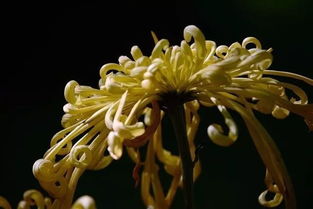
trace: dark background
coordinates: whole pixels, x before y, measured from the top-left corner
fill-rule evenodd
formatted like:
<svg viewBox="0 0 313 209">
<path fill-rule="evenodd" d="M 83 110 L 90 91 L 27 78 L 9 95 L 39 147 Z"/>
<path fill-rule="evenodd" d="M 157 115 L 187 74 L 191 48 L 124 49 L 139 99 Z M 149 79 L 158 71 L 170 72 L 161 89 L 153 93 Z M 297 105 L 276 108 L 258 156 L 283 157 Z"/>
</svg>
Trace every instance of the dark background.
<svg viewBox="0 0 313 209">
<path fill-rule="evenodd" d="M 0 155 L 0 194 L 8 198 L 14 208 L 25 190 L 33 188 L 40 189 L 31 172 L 33 162 L 41 157 L 48 148 L 51 136 L 61 129 L 60 121 L 64 104 L 63 91 L 65 84 L 70 80 L 75 80 L 84 85 L 97 86 L 100 66 L 108 62 L 117 62 L 119 55 L 129 55 L 130 47 L 137 44 L 147 56 L 154 46 L 149 30 L 155 31 L 159 38 L 167 38 L 171 44 L 179 44 L 183 38 L 182 33 L 185 26 L 195 24 L 202 30 L 208 40 L 214 40 L 219 45 L 224 44 L 228 45 L 237 41 L 241 42 L 246 36 L 256 36 L 266 48 L 273 47 L 274 62 L 271 69 L 286 70 L 313 78 L 312 56 L 313 42 L 312 22 L 313 18 L 312 5 L 310 0 L 216 1 L 195 0 L 191 1 L 151 1 L 142 2 L 134 1 L 104 1 L 100 3 L 78 3 L 57 3 L 49 0 L 42 3 L 27 1 L 23 3 L 13 2 L 9 5 L 1 5 L 2 52 L 0 115 L 1 122 Z M 203 166 L 202 174 L 196 183 L 196 200 L 197 208 L 229 209 L 262 208 L 257 202 L 257 197 L 265 188 L 263 181 L 265 171 L 241 119 L 234 113 L 235 118 L 238 123 L 240 134 L 238 141 L 230 148 L 221 148 L 211 143 L 206 136 L 206 127 L 213 122 L 222 122 L 214 107 L 212 110 L 201 109 L 202 121 L 197 140 L 206 141 L 206 146 L 200 155 Z M 293 180 L 300 209 L 313 209 L 313 172 L 312 135 L 300 117 L 292 115 L 284 120 L 277 120 L 269 116 L 257 115 L 278 144 Z M 79 182 L 77 196 L 88 194 L 94 197 L 100 209 L 144 208 L 140 198 L 139 189 L 135 189 L 131 174 L 133 165 L 125 154 L 123 159 L 112 164 L 104 170 L 93 172 L 86 172 Z M 182 208 L 181 194 L 179 192 L 172 208 Z M 313 99 L 313 87 L 298 83 Z M 172 133 L 168 132 L 169 140 Z"/>
</svg>

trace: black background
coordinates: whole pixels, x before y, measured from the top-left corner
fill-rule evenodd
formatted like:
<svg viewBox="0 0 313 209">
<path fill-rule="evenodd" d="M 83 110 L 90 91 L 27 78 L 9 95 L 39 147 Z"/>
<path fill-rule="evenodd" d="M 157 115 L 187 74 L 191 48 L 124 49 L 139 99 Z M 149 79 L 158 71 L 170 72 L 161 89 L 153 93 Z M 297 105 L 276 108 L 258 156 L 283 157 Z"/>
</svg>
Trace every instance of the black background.
<svg viewBox="0 0 313 209">
<path fill-rule="evenodd" d="M 50 138 L 61 128 L 60 121 L 64 104 L 63 91 L 65 84 L 70 80 L 76 80 L 81 84 L 96 87 L 99 77 L 99 69 L 104 63 L 117 62 L 119 55 L 129 55 L 130 47 L 137 44 L 147 56 L 154 46 L 149 30 L 155 31 L 159 38 L 167 38 L 171 44 L 179 44 L 183 37 L 182 33 L 185 26 L 195 24 L 202 30 L 208 40 L 214 40 L 219 45 L 224 44 L 229 45 L 236 41 L 241 42 L 246 36 L 256 36 L 266 48 L 273 47 L 274 62 L 271 69 L 286 70 L 313 78 L 312 56 L 313 42 L 312 22 L 313 18 L 311 1 L 307 0 L 219 1 L 144 1 L 133 1 L 104 1 L 98 4 L 90 1 L 58 3 L 53 1 L 35 2 L 26 1 L 22 3 L 14 2 L 1 7 L 2 60 L 0 82 L 1 101 L 0 176 L 0 195 L 7 197 L 15 208 L 24 191 L 31 188 L 40 189 L 31 172 L 33 162 L 41 157 L 48 148 Z M 256 208 L 263 208 L 257 204 L 257 195 L 266 188 L 263 183 L 264 169 L 241 119 L 234 113 L 239 125 L 240 135 L 238 141 L 230 148 L 221 148 L 211 143 L 206 137 L 206 127 L 213 122 L 222 122 L 214 107 L 212 110 L 201 109 L 201 126 L 197 138 L 208 143 L 200 155 L 204 170 L 196 183 L 196 200 L 197 208 L 231 209 Z M 300 117 L 292 115 L 283 121 L 257 114 L 259 118 L 278 144 L 293 180 L 300 209 L 312 209 L 313 172 L 312 135 Z M 93 172 L 86 172 L 79 182 L 77 196 L 88 194 L 94 196 L 99 209 L 145 208 L 140 199 L 139 189 L 134 189 L 131 173 L 133 165 L 125 154 L 123 159 L 112 164 L 104 170 Z M 181 194 L 179 192 L 172 208 L 182 208 Z M 298 83 L 313 99 L 313 87 Z M 173 139 L 169 131 L 168 140 Z"/>
</svg>

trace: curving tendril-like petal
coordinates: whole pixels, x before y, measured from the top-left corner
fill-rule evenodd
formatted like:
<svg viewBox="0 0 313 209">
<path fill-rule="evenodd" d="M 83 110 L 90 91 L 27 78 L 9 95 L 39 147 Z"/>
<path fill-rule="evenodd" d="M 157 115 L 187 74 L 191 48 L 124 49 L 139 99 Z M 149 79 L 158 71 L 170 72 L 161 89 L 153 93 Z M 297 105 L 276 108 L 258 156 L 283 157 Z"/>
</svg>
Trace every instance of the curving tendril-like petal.
<svg viewBox="0 0 313 209">
<path fill-rule="evenodd" d="M 67 102 L 69 102 L 71 104 L 75 104 L 77 100 L 77 98 L 75 94 L 75 88 L 79 85 L 76 81 L 72 80 L 73 81 L 68 82 L 65 88 L 64 92 L 64 96 Z"/>
<path fill-rule="evenodd" d="M 266 190 L 260 194 L 258 198 L 259 203 L 263 206 L 268 207 L 277 207 L 283 200 L 283 195 L 279 193 L 275 193 L 275 197 L 274 195 L 273 199 L 269 200 L 266 199 L 266 196 L 268 192 L 268 190 Z"/>
<path fill-rule="evenodd" d="M 45 201 L 43 196 L 39 191 L 35 190 L 29 190 L 25 192 L 23 196 L 24 197 L 24 201 L 26 201 L 29 206 L 35 206 L 39 209 L 44 209 L 45 205 Z"/>
<path fill-rule="evenodd" d="M 195 42 L 197 54 L 197 57 L 200 59 L 204 59 L 206 52 L 205 42 L 205 38 L 202 32 L 196 26 L 192 25 L 188 26 L 184 29 L 184 39 L 188 42 L 190 42 L 192 37 L 193 37 Z"/>
<path fill-rule="evenodd" d="M 91 163 L 92 159 L 92 155 L 91 150 L 87 147 L 89 146 L 83 145 L 78 145 L 73 148 L 69 156 L 72 164 L 77 167 L 80 168 L 85 168 Z"/>
<path fill-rule="evenodd" d="M 240 105 L 234 102 L 228 100 L 224 100 L 224 103 L 235 109 L 243 118 L 250 133 L 257 150 L 259 153 L 261 158 L 268 170 L 269 174 L 270 174 L 268 178 L 272 178 L 272 181 L 277 184 L 278 190 L 283 196 L 285 200 L 285 204 L 287 209 L 292 209 L 296 208 L 295 196 L 292 184 L 281 156 L 277 147 L 274 142 L 261 124 L 256 119 L 252 112 L 250 108 L 246 110 Z M 275 200 L 275 204 L 280 199 L 277 191 L 277 196 Z M 266 193 L 261 196 L 262 201 Z"/>
<path fill-rule="evenodd" d="M 229 129 L 229 131 L 228 135 L 223 135 L 223 130 L 221 126 L 217 124 L 213 124 L 208 127 L 208 134 L 211 140 L 216 144 L 220 146 L 229 146 L 233 144 L 237 139 L 238 135 L 238 132 L 236 124 L 227 110 L 225 106 L 218 104 L 218 102 L 215 98 L 211 98 L 212 101 L 217 105 L 218 109 L 222 114 L 224 118 L 225 122 Z"/>
<path fill-rule="evenodd" d="M 41 181 L 45 182 L 49 182 L 57 180 L 57 179 L 60 175 L 56 170 L 52 161 L 44 159 L 40 159 L 36 161 L 33 166 L 33 173 L 36 178 Z"/>
<path fill-rule="evenodd" d="M 100 76 L 102 79 L 106 79 L 107 77 L 107 73 L 111 70 L 123 71 L 123 67 L 117 64 L 113 63 L 110 63 L 103 65 L 100 70 L 99 72 Z"/>
<path fill-rule="evenodd" d="M 257 50 L 258 49 L 262 49 L 262 47 L 260 41 L 254 37 L 249 37 L 245 38 L 242 42 L 242 46 L 243 48 L 247 48 L 247 45 L 250 44 L 254 44 Z"/>
</svg>

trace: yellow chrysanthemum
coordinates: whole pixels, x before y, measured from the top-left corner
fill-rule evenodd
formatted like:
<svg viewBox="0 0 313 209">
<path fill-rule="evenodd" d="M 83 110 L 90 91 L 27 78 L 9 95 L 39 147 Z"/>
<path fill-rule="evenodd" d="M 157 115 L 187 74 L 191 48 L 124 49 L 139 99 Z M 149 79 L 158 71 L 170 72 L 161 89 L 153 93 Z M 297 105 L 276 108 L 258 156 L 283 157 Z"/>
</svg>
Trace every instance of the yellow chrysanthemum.
<svg viewBox="0 0 313 209">
<path fill-rule="evenodd" d="M 196 179 L 200 173 L 200 162 L 196 160 L 194 139 L 199 122 L 198 110 L 200 106 L 211 107 L 216 106 L 221 113 L 229 130 L 225 135 L 221 126 L 217 124 L 210 125 L 207 130 L 210 139 L 215 143 L 222 146 L 228 146 L 235 142 L 238 136 L 236 124 L 228 111 L 232 109 L 240 114 L 246 124 L 258 152 L 266 167 L 266 190 L 259 196 L 259 201 L 262 205 L 270 207 L 278 205 L 284 198 L 287 209 L 296 208 L 292 185 L 279 152 L 270 136 L 252 113 L 258 111 L 265 114 L 270 114 L 279 119 L 285 118 L 290 111 L 303 117 L 311 130 L 313 126 L 313 105 L 309 104 L 305 92 L 295 85 L 283 82 L 270 77 L 270 75 L 295 78 L 313 86 L 313 80 L 296 74 L 268 69 L 272 62 L 271 49 L 263 50 L 258 39 L 251 37 L 244 39 L 241 44 L 237 42 L 229 46 L 216 46 L 215 42 L 206 40 L 201 31 L 195 25 L 185 27 L 184 39 L 179 46 L 171 46 L 166 39 L 159 40 L 152 34 L 156 44 L 150 56 L 145 56 L 137 46 L 132 47 L 131 52 L 132 58 L 121 56 L 118 63 L 105 64 L 100 70 L 99 89 L 80 85 L 75 81 L 70 81 L 65 88 L 65 98 L 68 103 L 64 107 L 65 114 L 62 119 L 63 130 L 56 134 L 51 141 L 51 147 L 40 160 L 33 165 L 33 173 L 43 187 L 54 200 L 42 208 L 70 208 L 78 179 L 86 169 L 91 170 L 103 169 L 114 160 L 118 160 L 125 150 L 135 163 L 134 178 L 139 181 L 139 166 L 143 165 L 141 176 L 141 188 L 142 198 L 146 206 L 155 209 L 169 209 L 179 185 L 186 185 L 187 178 Z M 186 130 L 186 143 L 182 149 L 189 149 L 187 154 L 174 155 L 163 147 L 161 121 L 164 114 L 169 114 L 174 124 L 181 122 L 181 130 Z M 172 182 L 168 191 L 164 191 L 159 178 L 157 160 L 164 164 L 165 171 L 172 176 Z M 147 152 L 143 161 L 138 147 L 147 145 Z M 273 200 L 266 200 L 265 196 L 268 191 L 276 194 Z M 297 98 L 287 98 L 286 89 L 291 90 Z M 180 112 L 183 118 L 176 120 L 174 111 Z M 82 208 L 91 208 L 95 206 L 82 206 Z M 188 154 L 190 159 L 182 159 Z M 188 169 L 192 172 L 185 176 Z M 190 161 L 185 166 L 183 161 Z M 247 45 L 254 46 L 248 50 Z M 193 37 L 194 43 L 189 44 Z"/>
</svg>

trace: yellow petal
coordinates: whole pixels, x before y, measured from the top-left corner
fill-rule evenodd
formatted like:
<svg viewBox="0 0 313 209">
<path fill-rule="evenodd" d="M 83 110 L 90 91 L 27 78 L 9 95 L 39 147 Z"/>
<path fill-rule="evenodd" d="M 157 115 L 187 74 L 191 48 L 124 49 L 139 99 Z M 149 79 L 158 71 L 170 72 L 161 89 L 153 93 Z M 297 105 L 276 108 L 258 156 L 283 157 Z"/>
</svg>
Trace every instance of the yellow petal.
<svg viewBox="0 0 313 209">
<path fill-rule="evenodd" d="M 123 138 L 121 138 L 118 134 L 114 132 L 110 132 L 108 136 L 108 150 L 110 154 L 113 159 L 117 160 L 122 156 L 123 150 Z"/>
<path fill-rule="evenodd" d="M 96 209 L 96 205 L 95 202 L 92 197 L 86 195 L 84 196 L 83 196 L 77 199 L 71 208 L 72 209 Z"/>
</svg>

